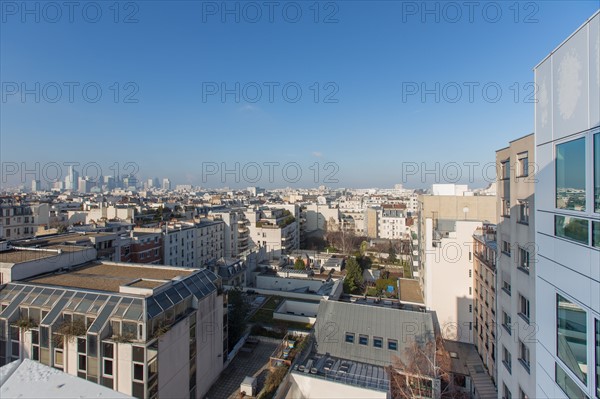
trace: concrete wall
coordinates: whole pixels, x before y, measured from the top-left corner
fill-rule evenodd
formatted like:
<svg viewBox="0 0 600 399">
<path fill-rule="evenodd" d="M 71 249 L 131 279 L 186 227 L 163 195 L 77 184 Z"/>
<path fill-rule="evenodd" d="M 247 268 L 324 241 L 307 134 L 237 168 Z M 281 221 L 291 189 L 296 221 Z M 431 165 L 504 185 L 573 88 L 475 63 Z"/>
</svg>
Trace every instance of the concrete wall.
<svg viewBox="0 0 600 399">
<path fill-rule="evenodd" d="M 286 299 L 278 307 L 272 316 L 276 319 L 297 322 L 315 324 L 319 303 L 300 302 Z"/>
<path fill-rule="evenodd" d="M 292 291 L 299 288 L 306 287 L 313 291 L 317 292 L 325 282 L 322 280 L 314 280 L 267 276 L 259 275 L 256 279 L 256 288 L 279 291 Z"/>
<path fill-rule="evenodd" d="M 0 263 L 0 273 L 2 273 L 3 283 L 7 283 L 11 281 L 17 281 L 37 275 L 54 271 L 64 267 L 69 267 L 81 264 L 96 259 L 96 250 L 93 248 L 87 248 L 77 251 L 63 251 L 61 254 L 55 253 L 55 256 L 43 258 L 42 256 L 48 253 L 40 251 L 40 258 L 15 264 L 9 263 Z M 33 251 L 26 251 L 30 253 Z"/>
</svg>

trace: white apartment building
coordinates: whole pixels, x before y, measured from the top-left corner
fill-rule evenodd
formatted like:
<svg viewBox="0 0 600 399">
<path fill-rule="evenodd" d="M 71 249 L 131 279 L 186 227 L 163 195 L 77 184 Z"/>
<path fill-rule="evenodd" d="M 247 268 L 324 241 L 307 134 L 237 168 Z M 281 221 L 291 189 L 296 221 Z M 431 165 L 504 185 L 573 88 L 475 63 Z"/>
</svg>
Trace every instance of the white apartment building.
<svg viewBox="0 0 600 399">
<path fill-rule="evenodd" d="M 255 210 L 250 210 L 246 212 L 247 217 L 250 221 L 249 228 L 251 242 L 255 246 L 262 247 L 266 247 L 267 255 L 271 258 L 278 258 L 297 249 L 299 244 L 298 227 L 298 221 L 290 212 L 284 209 L 271 208 L 267 209 Z"/>
<path fill-rule="evenodd" d="M 528 393 L 532 398 L 600 398 L 600 12 L 597 12 L 534 69 L 537 89 L 535 112 L 535 137 L 537 170 L 535 187 L 536 199 L 535 220 L 537 253 L 535 269 L 536 335 L 536 391 Z"/>
<path fill-rule="evenodd" d="M 224 241 L 225 231 L 225 223 L 221 220 L 212 220 L 203 218 L 196 222 L 196 258 L 198 267 L 202 267 L 209 262 L 224 257 L 225 249 Z"/>
<path fill-rule="evenodd" d="M 17 240 L 34 236 L 39 229 L 44 230 L 49 222 L 49 205 L 45 203 L 39 204 L 27 204 L 15 203 L 10 200 L 0 203 L 0 238 L 4 238 L 7 240 Z"/>
<path fill-rule="evenodd" d="M 506 395 L 535 397 L 535 337 L 532 333 L 536 325 L 535 277 L 536 263 L 534 199 L 535 179 L 535 154 L 534 135 L 531 134 L 510 142 L 508 147 L 496 151 L 496 164 L 499 166 L 496 209 L 498 220 L 496 242 L 498 256 L 495 293 L 496 301 L 496 350 L 498 391 L 500 396 Z"/>
<path fill-rule="evenodd" d="M 378 238 L 394 240 L 405 239 L 410 235 L 410 224 L 412 221 L 407 220 L 406 213 L 406 206 L 402 204 L 392 205 L 383 204 L 377 213 L 378 233 Z"/>
<path fill-rule="evenodd" d="M 224 224 L 224 258 L 234 258 L 238 256 L 249 249 L 250 241 L 250 232 L 249 228 L 250 222 L 247 218 L 245 213 L 245 209 L 241 208 L 229 208 L 225 209 L 213 211 L 209 214 L 209 218 L 216 220 L 221 220 Z"/>
<path fill-rule="evenodd" d="M 423 276 L 426 283 L 423 287 L 424 300 L 428 309 L 436 312 L 444 338 L 456 341 L 472 343 L 473 329 L 473 282 L 472 278 L 473 262 L 472 251 L 474 231 L 482 226 L 482 222 L 476 221 L 436 220 L 429 218 L 425 222 L 424 261 L 426 265 Z"/>
<path fill-rule="evenodd" d="M 495 197 L 483 196 L 441 196 L 423 195 L 419 197 L 418 254 L 412 258 L 418 264 L 413 273 L 419 281 L 427 308 L 436 311 L 444 338 L 464 342 L 472 342 L 473 277 L 472 279 L 473 261 L 472 251 L 474 231 L 485 222 L 496 223 Z"/>
</svg>

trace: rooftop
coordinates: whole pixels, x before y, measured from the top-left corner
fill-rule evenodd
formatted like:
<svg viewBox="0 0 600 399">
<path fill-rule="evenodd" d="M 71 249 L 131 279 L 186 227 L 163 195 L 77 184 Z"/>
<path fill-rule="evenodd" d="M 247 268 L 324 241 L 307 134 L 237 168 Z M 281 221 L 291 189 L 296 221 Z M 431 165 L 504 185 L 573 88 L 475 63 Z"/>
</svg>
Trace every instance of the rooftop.
<svg viewBox="0 0 600 399">
<path fill-rule="evenodd" d="M 388 374 L 383 367 L 355 361 L 334 357 L 327 354 L 323 355 L 315 354 L 307 359 L 302 363 L 294 367 L 293 372 L 307 374 L 315 378 L 320 378 L 355 386 L 382 391 L 388 391 L 389 387 L 389 381 Z"/>
<path fill-rule="evenodd" d="M 63 252 L 74 252 L 83 250 L 86 248 L 64 245 L 53 245 L 38 249 L 39 248 L 32 249 L 18 248 L 0 252 L 0 263 L 10 263 L 14 264 L 58 256 L 59 254 L 59 250 Z"/>
<path fill-rule="evenodd" d="M 400 301 L 420 304 L 424 304 L 422 292 L 418 280 L 401 278 L 398 279 L 399 283 L 399 293 Z"/>
<path fill-rule="evenodd" d="M 133 266 L 129 264 L 105 262 L 91 262 L 66 273 L 47 275 L 31 279 L 27 282 L 38 284 L 87 289 L 114 292 L 119 292 L 119 287 L 130 283 L 134 280 L 140 279 L 159 280 L 170 280 L 178 276 L 187 276 L 198 270 L 196 269 L 185 269 L 168 266 Z M 163 283 L 150 287 L 141 287 L 144 288 L 153 288 Z"/>
<path fill-rule="evenodd" d="M 132 397 L 97 384 L 68 374 L 59 370 L 28 359 L 23 359 L 12 362 L 0 368 L 0 398 L 42 398 L 46 399 L 77 398 L 130 398 Z"/>
</svg>

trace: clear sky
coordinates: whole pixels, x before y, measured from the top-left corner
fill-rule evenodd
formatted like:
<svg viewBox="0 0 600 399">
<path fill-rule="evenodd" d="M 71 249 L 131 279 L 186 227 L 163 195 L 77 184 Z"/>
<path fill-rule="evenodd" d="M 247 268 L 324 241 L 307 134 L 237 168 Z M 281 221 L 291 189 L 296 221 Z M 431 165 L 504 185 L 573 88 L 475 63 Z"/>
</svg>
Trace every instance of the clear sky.
<svg viewBox="0 0 600 399">
<path fill-rule="evenodd" d="M 194 1 L 74 2 L 70 9 L 61 2 L 1 2 L 0 75 L 2 85 L 0 154 L 5 184 L 21 179 L 13 167 L 33 169 L 39 161 L 41 181 L 51 177 L 50 162 L 98 163 L 104 175 L 112 175 L 116 165 L 131 172 L 131 161 L 139 178 L 169 177 L 173 183 L 213 186 L 289 186 L 390 187 L 397 182 L 409 187 L 422 187 L 441 182 L 468 182 L 469 173 L 478 187 L 494 174 L 485 164 L 494 161 L 495 151 L 514 139 L 533 131 L 533 68 L 599 8 L 599 1 L 470 2 L 343 1 L 333 2 L 296 1 L 218 2 Z M 239 171 L 217 178 L 222 167 L 234 170 L 238 161 Z M 434 171 L 421 179 L 423 168 Z M 269 183 L 269 171 L 274 172 L 275 182 Z M 298 167 L 303 177 L 295 183 Z M 315 161 L 321 173 L 315 177 Z"/>
</svg>

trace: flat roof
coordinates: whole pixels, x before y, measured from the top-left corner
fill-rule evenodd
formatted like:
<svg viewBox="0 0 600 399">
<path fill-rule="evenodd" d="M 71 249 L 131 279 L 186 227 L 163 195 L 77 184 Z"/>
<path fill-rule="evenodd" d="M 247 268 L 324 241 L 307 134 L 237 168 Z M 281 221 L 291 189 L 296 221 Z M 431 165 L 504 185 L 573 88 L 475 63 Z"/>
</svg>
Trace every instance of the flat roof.
<svg viewBox="0 0 600 399">
<path fill-rule="evenodd" d="M 420 304 L 424 304 L 423 296 L 419 282 L 415 279 L 411 279 L 399 278 L 399 296 L 400 301 L 404 302 L 408 302 Z"/>
<path fill-rule="evenodd" d="M 178 276 L 188 276 L 199 269 L 192 269 L 188 270 L 166 266 L 155 266 L 151 265 L 137 266 L 131 266 L 127 264 L 94 261 L 86 264 L 83 266 L 65 273 L 48 275 L 35 278 L 28 280 L 29 283 L 97 290 L 113 292 L 119 292 L 119 287 L 132 282 L 137 279 L 170 280 Z"/>
<path fill-rule="evenodd" d="M 82 247 L 63 245 L 53 245 L 37 249 L 12 249 L 0 252 L 0 263 L 10 263 L 14 264 L 47 258 L 58 256 L 61 255 L 55 250 L 61 250 L 64 252 L 74 252 L 84 250 L 87 248 Z M 51 251 L 45 251 L 47 250 L 53 250 Z"/>
</svg>

